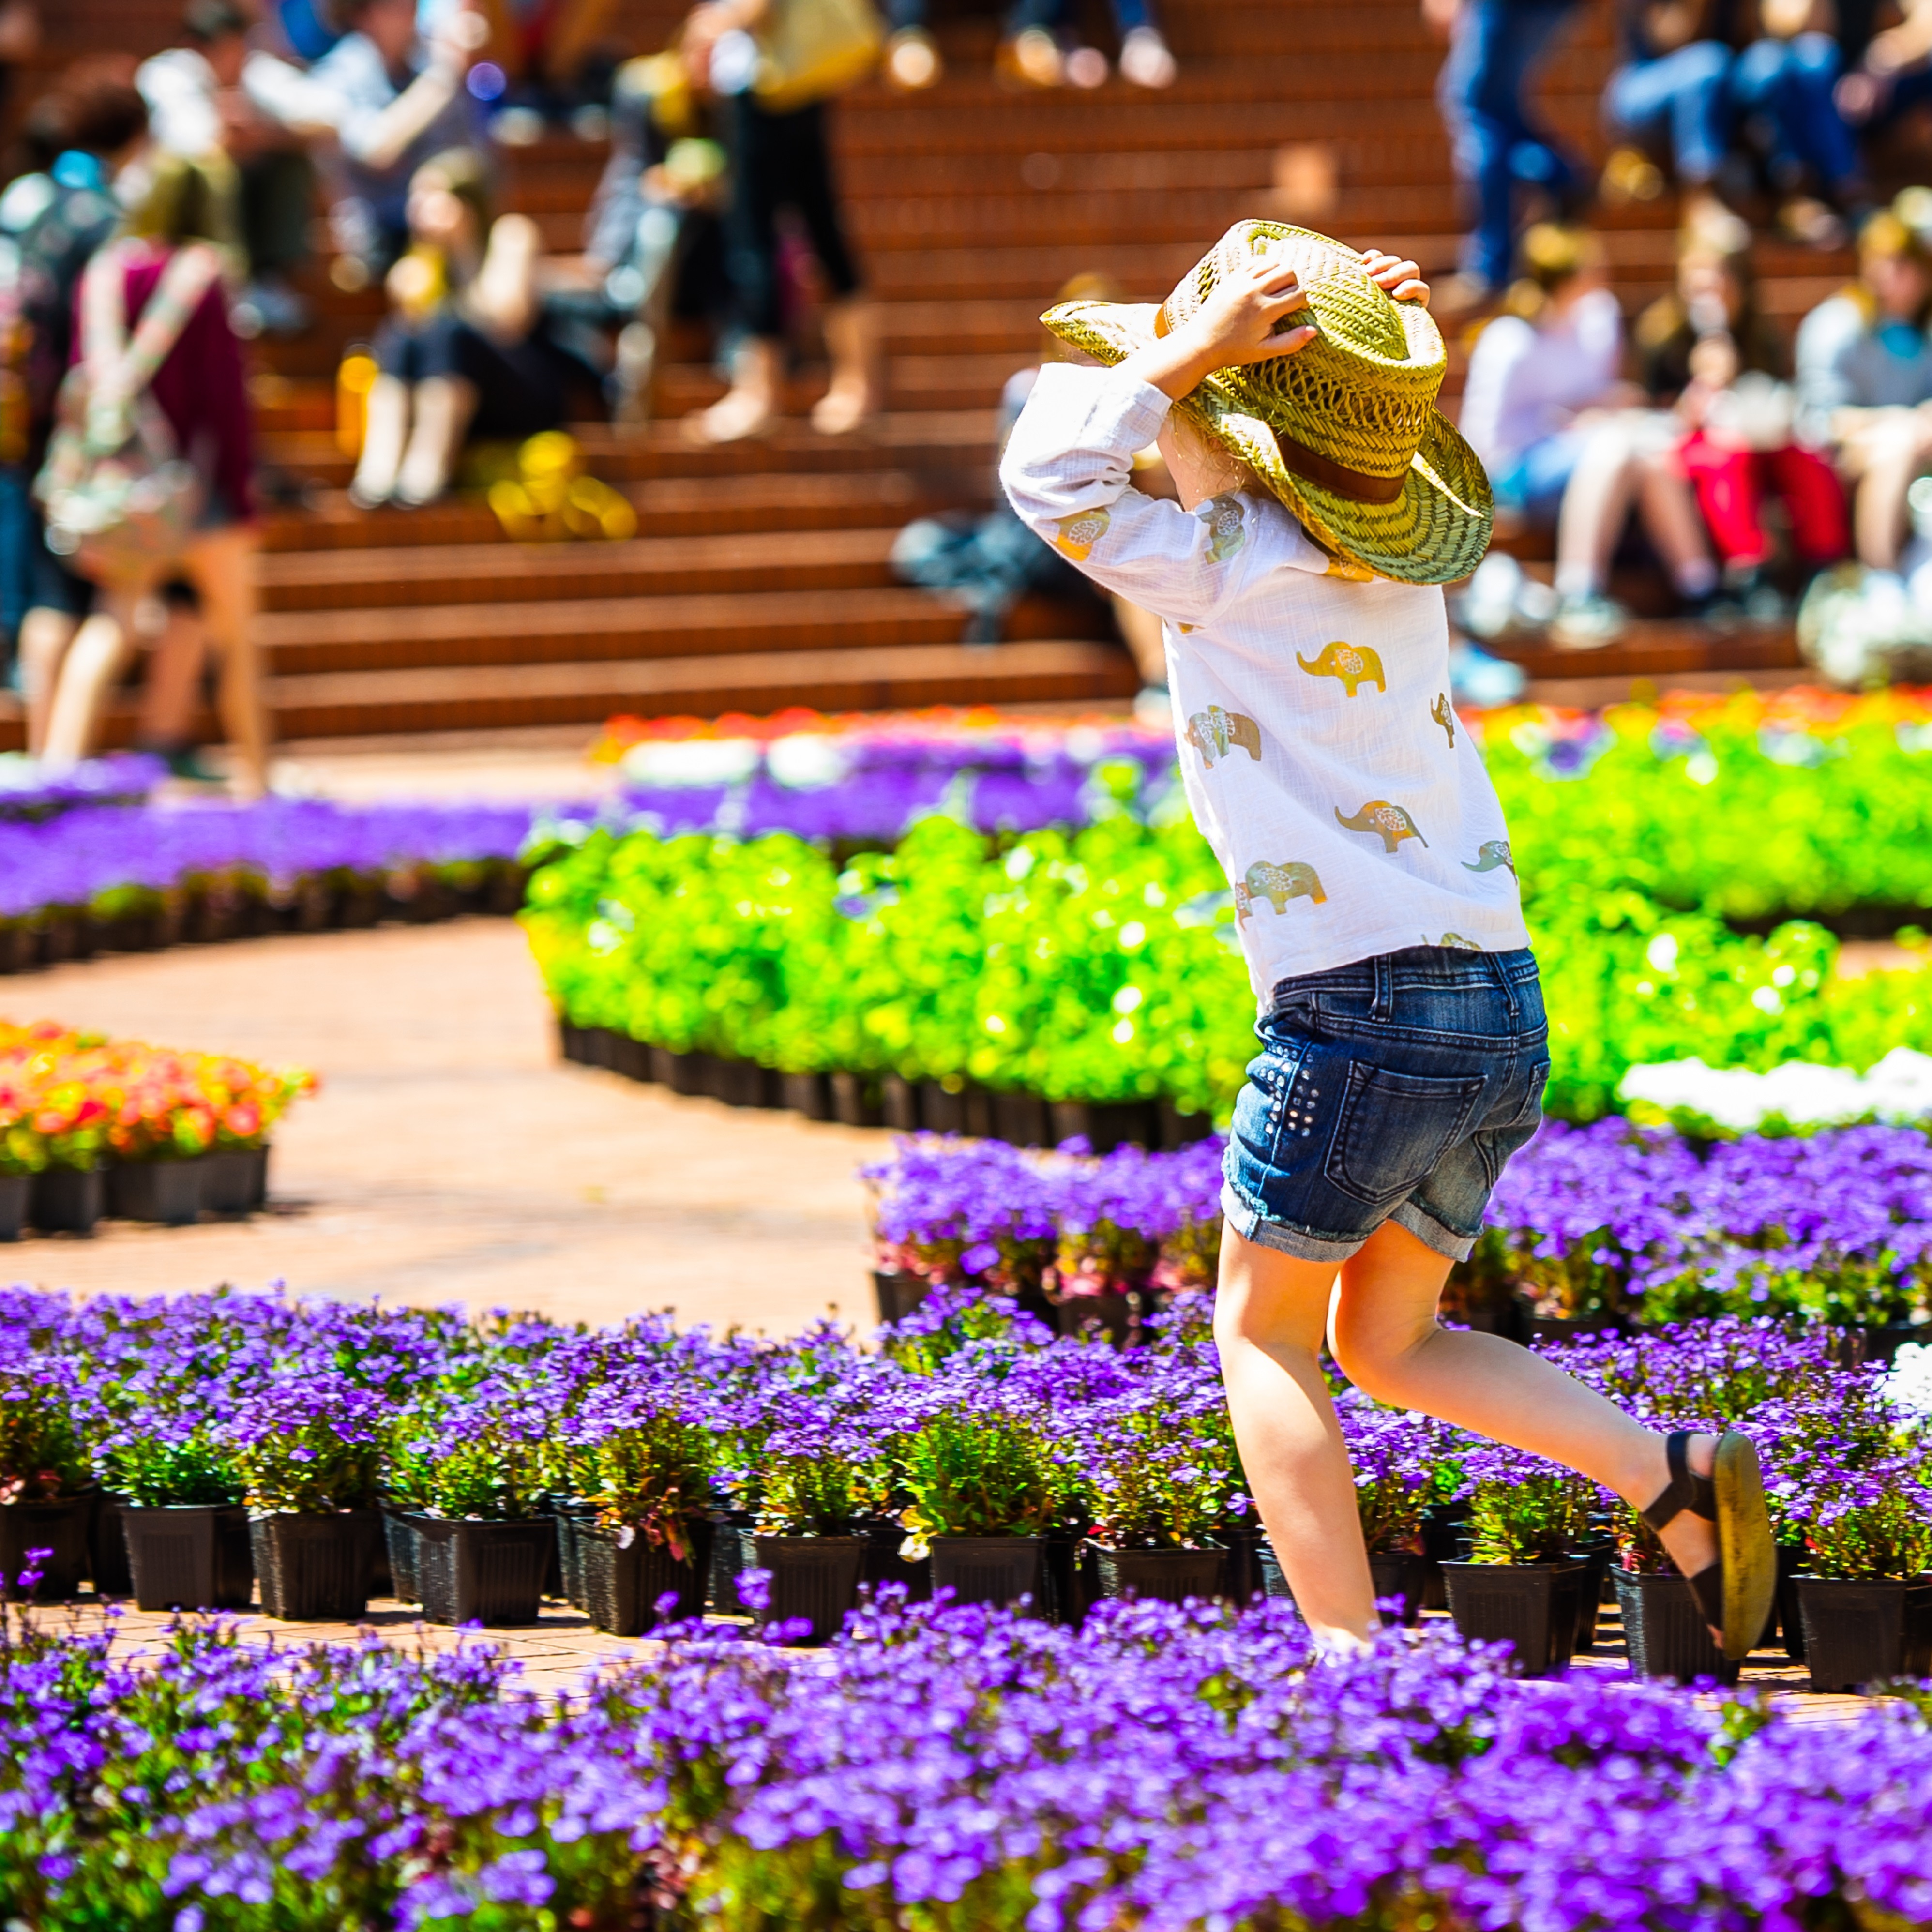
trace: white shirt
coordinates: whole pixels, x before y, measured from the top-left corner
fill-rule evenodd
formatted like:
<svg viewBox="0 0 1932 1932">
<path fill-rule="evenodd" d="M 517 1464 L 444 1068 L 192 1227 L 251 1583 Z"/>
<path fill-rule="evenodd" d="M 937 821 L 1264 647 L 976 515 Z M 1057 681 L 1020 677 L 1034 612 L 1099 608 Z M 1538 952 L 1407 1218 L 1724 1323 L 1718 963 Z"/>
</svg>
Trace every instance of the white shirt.
<svg viewBox="0 0 1932 1932">
<path fill-rule="evenodd" d="M 1000 479 L 1020 518 L 1094 580 L 1162 617 L 1181 766 L 1192 814 L 1229 878 L 1252 986 L 1264 1011 L 1280 980 L 1420 945 L 1510 950 L 1528 946 L 1503 815 L 1480 758 L 1450 703 L 1446 616 L 1440 589 L 1329 575 L 1330 562 L 1274 497 L 1258 491 L 1214 497 L 1191 513 L 1129 487 L 1132 454 L 1157 436 L 1171 405 L 1165 394 L 1124 372 L 1052 364 L 1043 368 L 1006 448 Z"/>
<path fill-rule="evenodd" d="M 1459 424 L 1462 433 L 1492 475 L 1505 472 L 1532 444 L 1568 429 L 1576 414 L 1599 400 L 1618 380 L 1622 358 L 1623 324 L 1616 297 L 1609 290 L 1599 289 L 1582 296 L 1564 315 L 1541 328 L 1514 314 L 1498 316 L 1482 330 L 1471 353 Z"/>
<path fill-rule="evenodd" d="M 218 83 L 212 66 L 200 52 L 189 47 L 170 49 L 142 62 L 136 72 L 135 82 L 148 110 L 151 132 L 158 146 L 167 153 L 196 159 L 208 154 L 220 146 L 221 128 L 217 104 Z"/>
</svg>

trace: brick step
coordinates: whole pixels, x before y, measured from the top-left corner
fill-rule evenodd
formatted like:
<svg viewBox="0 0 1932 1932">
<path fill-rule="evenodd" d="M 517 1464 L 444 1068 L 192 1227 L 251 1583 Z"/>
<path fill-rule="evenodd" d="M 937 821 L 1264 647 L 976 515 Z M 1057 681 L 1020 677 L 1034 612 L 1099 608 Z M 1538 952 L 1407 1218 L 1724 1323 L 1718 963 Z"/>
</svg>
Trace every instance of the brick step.
<svg viewBox="0 0 1932 1932">
<path fill-rule="evenodd" d="M 818 435 L 802 419 L 785 419 L 764 439 L 711 448 L 692 442 L 675 422 L 657 422 L 640 433 L 622 433 L 600 424 L 572 424 L 592 471 L 614 482 L 677 476 L 738 475 L 780 471 L 839 472 L 884 468 L 932 469 L 948 472 L 962 464 L 983 466 L 990 462 L 995 428 L 991 410 L 889 414 L 860 434 L 837 438 Z M 263 453 L 290 474 L 334 485 L 346 485 L 352 466 L 338 451 L 332 436 L 314 432 L 263 437 Z"/>
<path fill-rule="evenodd" d="M 765 713 L 798 704 L 836 710 L 1052 700 L 1099 700 L 1130 697 L 1139 682 L 1127 653 L 1114 643 L 1052 639 L 980 647 L 949 644 L 860 646 L 712 658 L 689 657 L 275 676 L 266 686 L 280 736 L 302 738 L 568 724 L 594 726 L 614 713 L 715 715 L 730 710 Z"/>
<path fill-rule="evenodd" d="M 1791 626 L 1754 626 L 1723 635 L 1694 622 L 1671 618 L 1635 621 L 1618 643 L 1592 650 L 1564 650 L 1544 644 L 1498 643 L 1484 648 L 1520 665 L 1532 680 L 1589 677 L 1658 678 L 1697 673 L 1794 669 L 1803 663 Z"/>
<path fill-rule="evenodd" d="M 258 638 L 278 674 L 612 658 L 660 658 L 958 641 L 966 623 L 962 612 L 922 590 L 896 586 L 854 590 L 778 591 L 760 589 L 709 595 L 616 597 L 342 609 L 268 614 L 258 621 Z M 1111 634 L 1104 606 L 1026 605 L 1013 614 L 1012 635 L 1067 635 L 1090 634 Z"/>
<path fill-rule="evenodd" d="M 398 605 L 472 604 L 478 600 L 622 598 L 721 593 L 754 578 L 764 592 L 884 587 L 897 583 L 886 563 L 896 530 L 875 528 L 740 535 L 641 538 L 623 542 L 488 543 L 272 554 L 260 559 L 256 576 L 265 612 L 385 610 Z"/>
<path fill-rule="evenodd" d="M 948 509 L 982 508 L 990 500 L 990 462 L 982 470 L 947 474 L 884 470 L 848 474 L 694 477 L 632 484 L 627 490 L 646 536 L 662 537 L 844 530 L 887 524 L 896 529 L 914 517 Z M 396 555 L 424 547 L 508 543 L 488 505 L 472 496 L 457 496 L 426 508 L 363 512 L 353 508 L 340 491 L 322 492 L 303 511 L 278 514 L 266 520 L 264 550 L 274 556 L 370 552 Z"/>
</svg>

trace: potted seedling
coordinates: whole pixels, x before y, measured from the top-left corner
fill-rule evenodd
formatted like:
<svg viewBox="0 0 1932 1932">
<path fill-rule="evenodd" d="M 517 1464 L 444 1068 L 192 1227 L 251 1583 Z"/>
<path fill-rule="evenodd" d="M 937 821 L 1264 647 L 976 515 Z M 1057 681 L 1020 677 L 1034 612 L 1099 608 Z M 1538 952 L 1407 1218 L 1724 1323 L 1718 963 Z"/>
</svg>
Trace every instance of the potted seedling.
<svg viewBox="0 0 1932 1932">
<path fill-rule="evenodd" d="M 867 1545 L 854 1526 L 871 1512 L 881 1488 L 878 1447 L 866 1430 L 842 1420 L 820 1416 L 802 1417 L 772 1429 L 766 1438 L 759 1470 L 754 1526 L 740 1532 L 741 1569 L 767 1572 L 770 1582 L 760 1603 L 740 1600 L 759 1625 L 803 1623 L 802 1642 L 822 1644 L 837 1632 L 856 1599 Z"/>
<path fill-rule="evenodd" d="M 1197 1388 L 1190 1395 L 1178 1381 L 1169 1387 L 1159 1382 L 1096 1408 L 1082 1450 L 1085 1503 L 1092 1526 L 1088 1538 L 1095 1592 L 1100 1598 L 1213 1598 L 1228 1592 L 1227 1555 L 1216 1534 L 1227 1520 L 1238 1486 L 1224 1433 Z"/>
<path fill-rule="evenodd" d="M 250 1534 L 242 1479 L 232 1449 L 217 1425 L 205 1416 L 177 1412 L 148 1412 L 116 1430 L 104 1444 L 99 1458 L 106 1487 L 117 1500 L 134 1597 L 142 1610 L 244 1609 L 252 1600 L 254 1579 Z"/>
<path fill-rule="evenodd" d="M 1042 1538 L 1055 1516 L 1058 1497 L 1052 1457 L 1037 1419 L 1011 1412 L 989 1390 L 952 1402 L 923 1418 L 897 1444 L 896 1460 L 899 1480 L 911 1500 L 901 1518 L 908 1533 L 902 1552 L 910 1561 L 930 1555 L 933 1589 L 950 1589 L 961 1602 L 1008 1604 L 1026 1598 L 1038 1606 L 1042 1598 Z"/>
<path fill-rule="evenodd" d="M 34 1354 L 0 1370 L 0 1594 L 10 1594 L 18 1578 L 28 1569 L 28 1551 L 46 1552 L 31 1565 L 40 1578 L 33 1593 L 39 1601 L 60 1600 L 74 1595 L 88 1570 L 88 1530 L 100 1494 L 73 1413 L 74 1371 L 70 1364 L 60 1358 Z"/>
</svg>

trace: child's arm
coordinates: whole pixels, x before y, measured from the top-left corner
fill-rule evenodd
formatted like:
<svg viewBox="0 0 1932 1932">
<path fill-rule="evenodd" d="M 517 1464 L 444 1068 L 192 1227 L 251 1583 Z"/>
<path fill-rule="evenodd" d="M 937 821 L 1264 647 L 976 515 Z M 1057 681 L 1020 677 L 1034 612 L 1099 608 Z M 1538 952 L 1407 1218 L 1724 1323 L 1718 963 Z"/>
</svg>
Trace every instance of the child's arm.
<svg viewBox="0 0 1932 1932">
<path fill-rule="evenodd" d="M 1132 455 L 1160 434 L 1171 405 L 1214 370 L 1294 352 L 1316 336 L 1315 327 L 1288 320 L 1306 301 L 1292 268 L 1271 254 L 1222 283 L 1190 322 L 1104 371 L 1056 364 L 1044 368 L 1009 442 L 1000 468 L 1000 481 L 1017 514 L 1041 537 L 1102 586 L 1182 625 L 1202 623 L 1256 570 L 1288 566 L 1322 574 L 1330 561 L 1285 514 L 1261 518 L 1252 504 L 1225 494 L 1190 509 L 1144 496 L 1129 487 Z M 1370 251 L 1363 258 L 1374 279 L 1399 299 L 1427 301 L 1415 264 Z"/>
</svg>

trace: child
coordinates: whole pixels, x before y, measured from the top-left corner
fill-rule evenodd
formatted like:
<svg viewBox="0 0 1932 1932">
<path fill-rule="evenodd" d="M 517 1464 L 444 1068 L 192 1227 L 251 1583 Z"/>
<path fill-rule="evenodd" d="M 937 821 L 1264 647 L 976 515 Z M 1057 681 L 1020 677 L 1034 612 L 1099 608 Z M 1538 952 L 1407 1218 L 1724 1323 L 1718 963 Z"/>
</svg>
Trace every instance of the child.
<svg viewBox="0 0 1932 1932">
<path fill-rule="evenodd" d="M 1264 1043 L 1236 1105 L 1227 1159 L 1216 1331 L 1235 1433 L 1259 1510 L 1302 1613 L 1324 1645 L 1365 1641 L 1377 1618 L 1349 1466 L 1318 1358 L 1325 1328 L 1343 1371 L 1378 1400 L 1428 1412 L 1580 1469 L 1648 1515 L 1730 1656 L 1744 1655 L 1763 1628 L 1775 1563 L 1755 1453 L 1742 1435 L 1656 1436 L 1545 1360 L 1496 1336 L 1442 1329 L 1435 1311 L 1450 1263 L 1469 1254 L 1496 1175 L 1536 1127 L 1548 1065 L 1546 1026 L 1502 814 L 1479 757 L 1450 706 L 1442 584 L 1468 574 L 1488 543 L 1490 492 L 1479 462 L 1434 407 L 1445 356 L 1415 266 L 1277 224 L 1250 220 L 1234 227 L 1160 307 L 1064 304 L 1046 322 L 1108 368 L 1046 367 L 1008 444 L 1001 478 L 1018 514 L 1096 580 L 1162 616 L 1189 800 L 1233 885 Z M 1128 484 L 1132 454 L 1157 436 L 1181 496 L 1179 504 L 1142 496 Z"/>
</svg>

